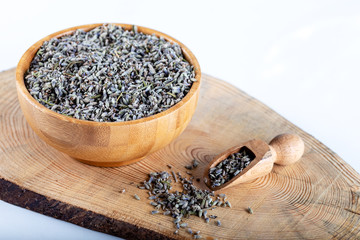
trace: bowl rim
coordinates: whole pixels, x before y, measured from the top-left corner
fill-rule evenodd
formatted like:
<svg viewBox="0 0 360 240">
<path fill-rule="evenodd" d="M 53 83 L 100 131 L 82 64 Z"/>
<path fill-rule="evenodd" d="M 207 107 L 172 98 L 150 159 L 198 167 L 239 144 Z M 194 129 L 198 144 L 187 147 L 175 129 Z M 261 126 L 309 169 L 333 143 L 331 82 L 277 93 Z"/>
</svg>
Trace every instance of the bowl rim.
<svg viewBox="0 0 360 240">
<path fill-rule="evenodd" d="M 201 83 L 201 71 L 199 63 L 193 53 L 182 43 L 176 39 L 166 34 L 150 28 L 131 24 L 117 23 L 96 23 L 94 24 L 89 24 L 76 26 L 61 30 L 46 36 L 35 43 L 23 54 L 16 68 L 16 83 L 17 89 L 21 92 L 22 96 L 36 108 L 45 114 L 47 114 L 55 118 L 71 123 L 95 126 L 99 125 L 104 126 L 117 126 L 137 124 L 154 120 L 163 117 L 172 113 L 188 102 L 197 93 Z M 166 40 L 172 43 L 177 43 L 181 48 L 185 58 L 194 68 L 196 81 L 194 81 L 188 93 L 178 103 L 166 110 L 156 114 L 135 120 L 116 122 L 99 122 L 79 119 L 64 115 L 61 114 L 49 109 L 41 104 L 34 98 L 30 94 L 25 85 L 24 74 L 29 69 L 31 62 L 39 48 L 42 46 L 43 42 L 47 41 L 53 38 L 58 38 L 72 33 L 79 29 L 86 31 L 88 31 L 105 24 L 110 24 L 120 26 L 126 30 L 130 30 L 135 26 L 137 27 L 137 31 L 149 35 L 154 34 L 158 37 L 162 37 Z"/>
</svg>

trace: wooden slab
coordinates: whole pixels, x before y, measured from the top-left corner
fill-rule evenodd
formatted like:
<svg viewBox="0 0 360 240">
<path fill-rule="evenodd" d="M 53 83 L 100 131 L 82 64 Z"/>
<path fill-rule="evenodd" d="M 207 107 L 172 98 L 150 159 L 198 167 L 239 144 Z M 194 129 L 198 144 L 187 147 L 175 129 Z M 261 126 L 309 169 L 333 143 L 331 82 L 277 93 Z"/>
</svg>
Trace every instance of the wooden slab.
<svg viewBox="0 0 360 240">
<path fill-rule="evenodd" d="M 148 203 L 147 192 L 136 188 L 136 183 L 144 180 L 149 172 L 167 170 L 166 164 L 171 164 L 176 171 L 185 172 L 184 165 L 189 163 L 194 157 L 202 163 L 195 172 L 195 177 L 201 177 L 206 164 L 217 154 L 230 147 L 253 138 L 259 138 L 269 142 L 276 134 L 286 132 L 295 133 L 301 136 L 305 143 L 305 154 L 299 162 L 289 167 L 276 166 L 270 174 L 252 182 L 221 191 L 227 195 L 233 206 L 232 208 L 218 208 L 212 211 L 223 222 L 221 227 L 215 226 L 214 222 L 206 223 L 195 217 L 186 220 L 193 230 L 200 230 L 203 237 L 209 239 L 296 239 L 300 238 L 315 239 L 355 239 L 360 237 L 360 175 L 329 149 L 314 138 L 292 124 L 258 101 L 226 83 L 204 74 L 198 108 L 190 124 L 183 134 L 167 147 L 153 154 L 142 161 L 128 166 L 115 168 L 100 168 L 86 165 L 78 162 L 48 146 L 38 138 L 25 121 L 18 104 L 15 88 L 14 69 L 0 73 L 0 199 L 19 206 L 91 229 L 130 239 L 164 239 L 171 238 L 180 239 L 191 238 L 183 229 L 179 235 L 173 235 L 174 228 L 171 217 L 160 215 L 149 215 L 152 208 Z M 132 197 L 135 193 L 142 197 L 142 201 L 137 201 Z M 249 205 L 255 213 L 251 215 L 245 211 Z M 123 188 L 127 189 L 125 195 L 118 192 Z M 204 183 L 194 183 L 204 189 Z"/>
</svg>

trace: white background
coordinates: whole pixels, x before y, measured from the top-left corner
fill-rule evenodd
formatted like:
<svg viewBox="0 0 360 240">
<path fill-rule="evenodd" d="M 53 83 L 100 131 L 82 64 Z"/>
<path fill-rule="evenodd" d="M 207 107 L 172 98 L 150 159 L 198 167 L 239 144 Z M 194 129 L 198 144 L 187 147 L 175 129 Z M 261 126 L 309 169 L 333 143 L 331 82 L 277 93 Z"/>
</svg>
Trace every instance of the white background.
<svg viewBox="0 0 360 240">
<path fill-rule="evenodd" d="M 73 26 L 91 23 L 106 22 L 130 23 L 149 27 L 166 33 L 176 38 L 189 47 L 198 58 L 203 72 L 225 80 L 265 103 L 286 118 L 321 141 L 339 155 L 355 169 L 360 172 L 359 152 L 360 120 L 359 72 L 360 68 L 360 1 L 354 1 L 234 1 L 107 1 L 103 0 L 91 1 L 4 1 L 0 10 L 0 71 L 15 67 L 22 54 L 28 47 L 41 38 L 56 31 Z M 113 237 L 92 231 L 16 207 L 0 201 L 0 239 L 116 239 Z"/>
</svg>

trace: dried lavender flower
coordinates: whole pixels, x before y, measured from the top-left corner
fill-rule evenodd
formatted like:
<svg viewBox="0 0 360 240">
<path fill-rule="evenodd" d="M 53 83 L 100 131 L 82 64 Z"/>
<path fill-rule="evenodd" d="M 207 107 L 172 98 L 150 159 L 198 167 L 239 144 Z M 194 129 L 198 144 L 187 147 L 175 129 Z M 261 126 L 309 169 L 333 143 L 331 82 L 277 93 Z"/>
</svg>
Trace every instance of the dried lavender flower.
<svg viewBox="0 0 360 240">
<path fill-rule="evenodd" d="M 176 228 L 186 228 L 187 224 L 182 222 L 183 219 L 192 215 L 203 217 L 206 222 L 211 221 L 207 216 L 207 211 L 213 209 L 215 201 L 215 193 L 212 191 L 199 189 L 193 185 L 192 181 L 188 180 L 179 173 L 176 179 L 182 184 L 182 191 L 171 191 L 171 182 L 172 177 L 168 172 L 162 171 L 164 172 L 154 172 L 149 174 L 149 178 L 142 183 L 147 184 L 151 190 L 151 192 L 155 198 L 150 204 L 154 206 L 157 209 L 161 209 L 164 211 L 163 215 L 171 215 L 174 219 L 174 224 Z"/>
<path fill-rule="evenodd" d="M 45 41 L 36 53 L 24 78 L 26 87 L 31 95 L 44 106 L 58 113 L 79 119 L 102 122 L 115 122 L 135 120 L 162 112 L 178 103 L 189 91 L 195 78 L 194 68 L 185 59 L 180 46 L 175 43 L 171 43 L 162 38 L 138 32 L 135 25 L 132 30 L 125 30 L 117 25 L 105 24 L 88 31 L 78 30 L 71 34 Z"/>
<path fill-rule="evenodd" d="M 186 165 L 185 168 L 189 170 L 192 170 L 193 168 L 193 166 L 191 165 Z"/>
<path fill-rule="evenodd" d="M 239 152 L 231 154 L 225 159 L 216 165 L 216 166 L 209 169 L 209 177 L 212 187 L 218 187 L 229 181 L 243 171 L 243 169 L 247 167 L 255 157 L 255 156 L 251 151 L 246 148 L 241 148 Z M 225 194 L 224 197 L 225 199 Z"/>
<path fill-rule="evenodd" d="M 199 164 L 199 163 L 195 158 L 192 162 L 193 169 L 194 168 L 196 168 Z"/>
<path fill-rule="evenodd" d="M 181 224 L 180 225 L 181 228 L 185 228 L 189 225 L 187 223 L 183 223 Z"/>
<path fill-rule="evenodd" d="M 176 175 L 174 171 L 171 171 L 173 177 L 175 182 L 177 183 L 178 181 Z"/>
<path fill-rule="evenodd" d="M 137 200 L 141 200 L 139 196 L 136 194 L 134 194 L 134 198 Z"/>
</svg>

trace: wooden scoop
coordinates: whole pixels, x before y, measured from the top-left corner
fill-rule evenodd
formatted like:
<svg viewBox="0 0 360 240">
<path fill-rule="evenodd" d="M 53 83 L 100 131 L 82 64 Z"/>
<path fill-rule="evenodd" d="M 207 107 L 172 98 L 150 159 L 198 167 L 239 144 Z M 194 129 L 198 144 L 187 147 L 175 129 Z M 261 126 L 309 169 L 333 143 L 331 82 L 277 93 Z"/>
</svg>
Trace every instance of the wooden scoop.
<svg viewBox="0 0 360 240">
<path fill-rule="evenodd" d="M 275 163 L 279 165 L 287 165 L 292 164 L 299 160 L 303 154 L 304 150 L 304 143 L 298 135 L 290 134 L 282 134 L 277 136 L 268 144 L 261 140 L 255 139 L 229 149 L 215 157 L 205 169 L 204 180 L 207 186 L 214 191 L 227 188 L 242 183 L 247 182 L 266 175 L 271 172 L 274 164 Z M 245 149 L 253 159 L 250 164 L 246 167 L 237 175 L 227 182 L 217 187 L 212 187 L 209 177 L 209 169 L 215 167 L 219 163 L 227 158 L 228 156 Z"/>
</svg>

